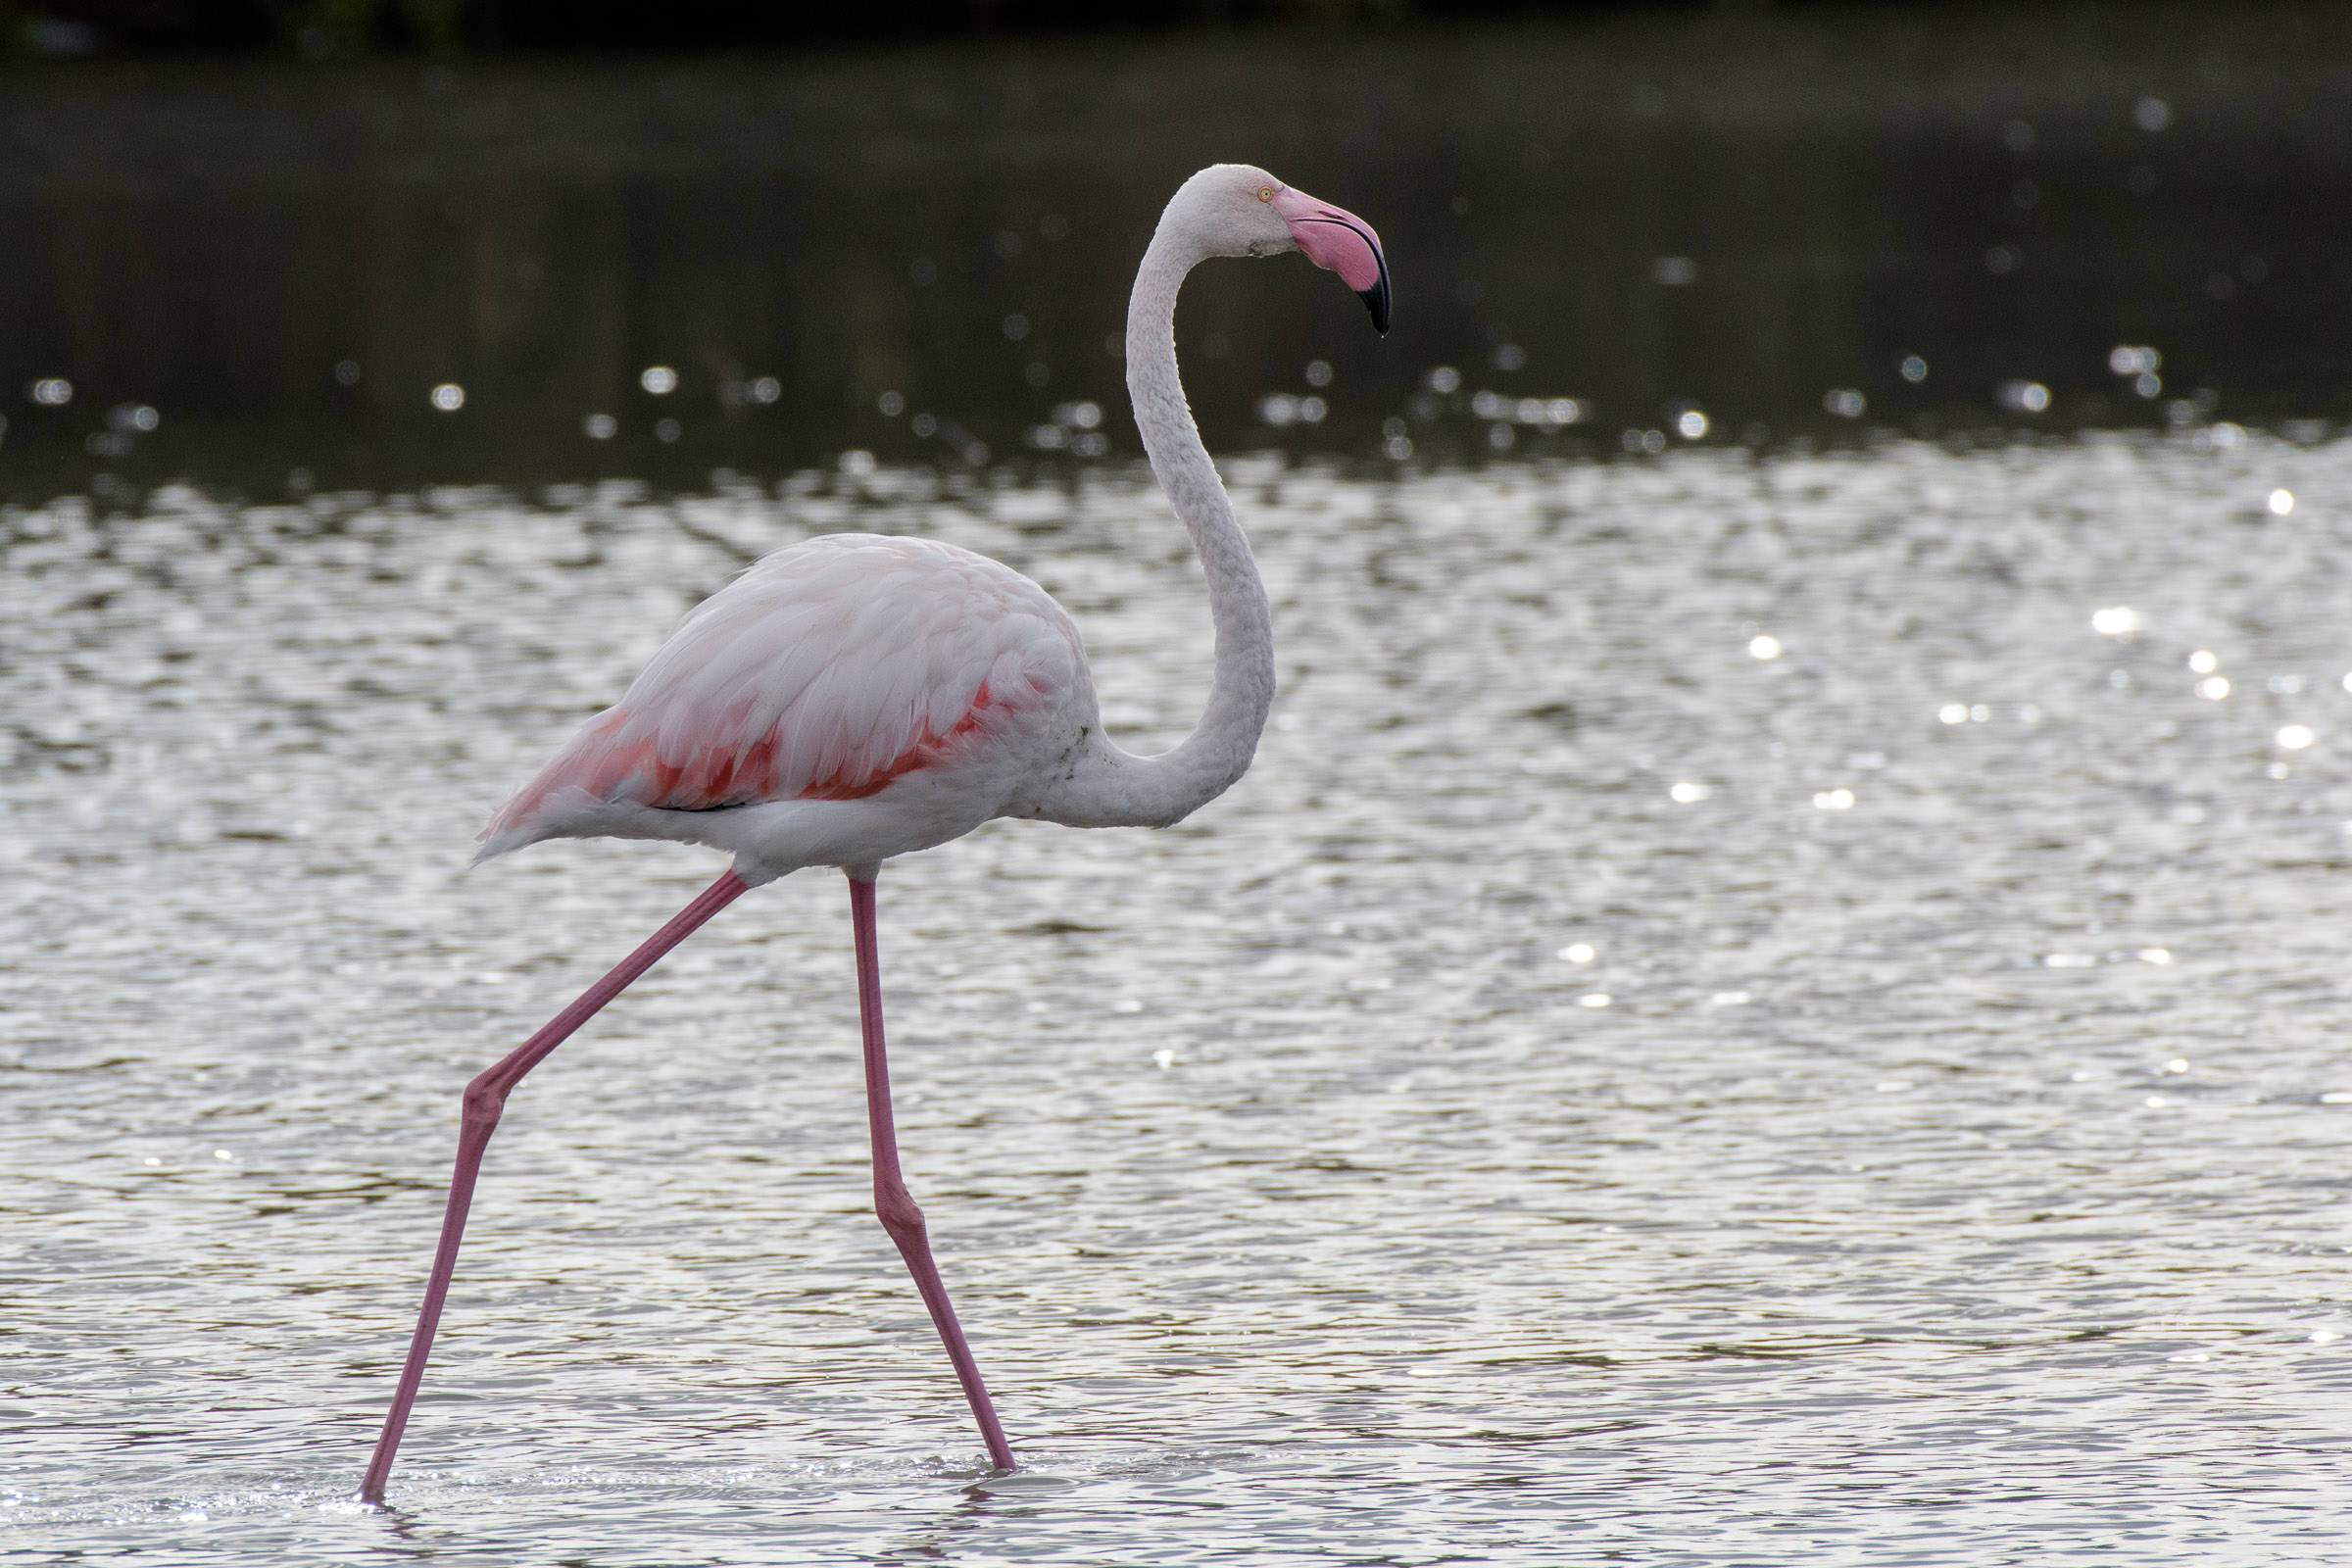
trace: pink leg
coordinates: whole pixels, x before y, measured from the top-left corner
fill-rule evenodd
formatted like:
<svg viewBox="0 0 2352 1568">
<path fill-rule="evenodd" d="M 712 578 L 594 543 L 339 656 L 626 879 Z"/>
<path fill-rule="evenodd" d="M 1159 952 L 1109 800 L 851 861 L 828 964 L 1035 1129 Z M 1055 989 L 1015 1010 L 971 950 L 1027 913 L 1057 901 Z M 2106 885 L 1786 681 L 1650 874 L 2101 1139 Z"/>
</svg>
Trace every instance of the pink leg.
<svg viewBox="0 0 2352 1568">
<path fill-rule="evenodd" d="M 850 882 L 870 1126 L 876 1209 L 880 1221 L 902 1253 L 951 1359 L 997 1470 L 1011 1471 L 1017 1466 L 931 1255 L 923 1216 L 906 1190 L 901 1174 L 889 1093 L 880 990 L 874 882 L 852 874 Z"/>
<path fill-rule="evenodd" d="M 500 1117 L 507 1095 L 521 1078 L 590 1017 L 680 942 L 749 888 L 730 870 L 528 1041 L 471 1081 L 464 1094 L 460 1143 L 440 1238 L 424 1298 L 395 1397 L 363 1483 L 361 1497 L 373 1503 L 382 1501 L 385 1483 L 421 1379 L 452 1276 L 472 1192 L 488 1141 Z"/>
</svg>

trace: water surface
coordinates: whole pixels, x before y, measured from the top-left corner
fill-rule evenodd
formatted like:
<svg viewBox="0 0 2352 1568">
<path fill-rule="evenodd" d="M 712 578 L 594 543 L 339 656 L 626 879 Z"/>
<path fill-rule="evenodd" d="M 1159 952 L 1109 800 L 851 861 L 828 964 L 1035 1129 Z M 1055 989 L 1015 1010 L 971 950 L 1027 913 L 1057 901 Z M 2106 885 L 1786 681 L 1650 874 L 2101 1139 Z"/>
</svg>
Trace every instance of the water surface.
<svg viewBox="0 0 2352 1568">
<path fill-rule="evenodd" d="M 661 845 L 551 845 L 465 873 L 475 824 L 745 559 L 813 530 L 918 530 L 997 554 L 1054 589 L 1086 630 L 1111 724 L 1144 748 L 1181 734 L 1206 687 L 1205 610 L 1180 529 L 1132 468 L 1033 487 L 885 467 L 661 500 L 636 487 L 231 505 L 168 487 L 122 514 L 72 501 L 0 513 L 0 1531 L 24 1560 L 680 1562 L 1887 1563 L 2342 1561 L 2348 1442 L 2345 906 L 2352 450 L 2220 431 L 2179 439 L 1754 460 L 1739 451 L 1359 479 L 1265 457 L 1226 465 L 1273 592 L 1284 686 L 1255 769 L 1231 795 L 1168 833 L 1000 825 L 889 868 L 880 903 L 903 1146 L 944 1267 L 1028 1472 L 992 1481 L 919 1305 L 870 1213 L 843 887 L 806 872 L 736 905 L 547 1063 L 510 1104 L 387 1511 L 348 1501 L 390 1391 L 435 1230 L 462 1085 L 716 874 L 704 853 Z"/>
</svg>

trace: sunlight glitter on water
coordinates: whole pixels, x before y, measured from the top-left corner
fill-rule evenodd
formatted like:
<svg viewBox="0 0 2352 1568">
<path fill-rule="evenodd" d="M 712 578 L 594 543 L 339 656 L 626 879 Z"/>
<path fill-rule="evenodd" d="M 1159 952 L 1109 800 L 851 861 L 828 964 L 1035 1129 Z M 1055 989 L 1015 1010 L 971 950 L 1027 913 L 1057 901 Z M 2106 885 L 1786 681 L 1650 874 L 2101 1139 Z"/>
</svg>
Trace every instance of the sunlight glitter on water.
<svg viewBox="0 0 2352 1568">
<path fill-rule="evenodd" d="M 176 490 L 118 516 L 73 502 L 0 514 L 0 797 L 11 817 L 0 1003 L 12 1297 L 10 1547 L 219 1562 L 442 1557 L 644 1562 L 1397 1560 L 1974 1561 L 2002 1549 L 2236 1563 L 2320 1561 L 2341 1528 L 2330 1478 L 2352 1454 L 2338 1307 L 2346 1289 L 2340 904 L 2348 777 L 2326 734 L 2338 686 L 2200 701 L 2180 673 L 2199 649 L 2255 671 L 2335 668 L 2352 549 L 2326 508 L 2248 522 L 2253 476 L 2322 495 L 2352 479 L 2352 449 L 2247 440 L 2228 450 L 2102 442 L 1958 457 L 1926 447 L 1758 463 L 1731 452 L 1359 480 L 1251 458 L 1226 465 L 1275 603 L 1284 716 L 1236 791 L 1174 832 L 1087 834 L 1000 823 L 884 876 L 883 948 L 907 1172 L 1029 1474 L 992 1481 L 867 1196 L 854 999 L 839 878 L 797 876 L 733 907 L 552 1059 L 509 1106 L 388 1515 L 348 1504 L 415 1308 L 465 1082 L 709 880 L 710 860 L 664 845 L 555 845 L 463 874 L 480 817 L 746 559 L 813 530 L 921 530 L 999 555 L 1050 586 L 1085 630 L 1110 724 L 1143 748 L 1180 736 L 1207 684 L 1206 615 L 1180 533 L 1140 474 L 1050 487 L 959 485 L 882 465 L 665 502 L 621 485 L 528 505 L 486 491 L 240 508 Z M 2090 609 L 2128 603 L 2147 619 L 2130 640 L 2088 635 Z M 2314 731 L 2285 779 L 2265 775 L 2286 725 Z M 1743 658 L 1760 624 L 1802 656 Z"/>
</svg>

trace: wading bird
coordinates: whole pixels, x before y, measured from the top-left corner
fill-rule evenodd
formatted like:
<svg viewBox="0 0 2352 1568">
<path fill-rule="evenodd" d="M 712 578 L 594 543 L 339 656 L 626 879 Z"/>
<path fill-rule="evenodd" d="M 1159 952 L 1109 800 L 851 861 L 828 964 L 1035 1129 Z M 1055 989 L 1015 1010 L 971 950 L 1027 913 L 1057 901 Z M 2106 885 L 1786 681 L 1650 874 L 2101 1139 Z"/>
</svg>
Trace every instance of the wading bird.
<svg viewBox="0 0 2352 1568">
<path fill-rule="evenodd" d="M 1001 564 L 940 542 L 858 534 L 815 537 L 769 555 L 693 612 L 613 707 L 594 718 L 485 828 L 476 862 L 549 838 L 604 836 L 677 840 L 732 853 L 731 869 L 544 1028 L 467 1085 L 443 1226 L 407 1361 L 360 1494 L 378 1502 L 429 1354 L 482 1159 L 508 1094 L 540 1060 L 669 950 L 746 891 L 807 866 L 839 866 L 849 879 L 878 1217 L 904 1257 L 948 1352 L 996 1468 L 1016 1464 L 929 1251 L 923 1218 L 901 1177 L 888 1091 L 875 921 L 875 880 L 885 859 L 946 843 L 1000 815 L 1088 826 L 1172 825 L 1222 793 L 1248 769 L 1275 689 L 1269 608 L 1249 548 L 1188 409 L 1178 376 L 1172 318 L 1181 282 L 1204 259 L 1299 252 L 1358 292 L 1384 334 L 1391 318 L 1389 272 L 1371 227 L 1253 168 L 1227 165 L 1194 174 L 1166 206 L 1132 288 L 1126 341 L 1129 393 L 1153 471 L 1191 534 L 1204 565 L 1214 626 L 1214 680 L 1204 716 L 1188 739 L 1161 757 L 1133 757 L 1104 736 L 1080 636 L 1069 615 L 1039 586 Z"/>
</svg>

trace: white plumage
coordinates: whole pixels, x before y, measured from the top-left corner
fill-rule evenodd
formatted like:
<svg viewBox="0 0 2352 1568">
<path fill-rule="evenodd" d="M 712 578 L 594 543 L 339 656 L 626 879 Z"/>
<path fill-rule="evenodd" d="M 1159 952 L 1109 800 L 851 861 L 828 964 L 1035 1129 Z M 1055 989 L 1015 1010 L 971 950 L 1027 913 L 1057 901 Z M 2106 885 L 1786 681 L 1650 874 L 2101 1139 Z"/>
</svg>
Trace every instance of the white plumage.
<svg viewBox="0 0 2352 1568">
<path fill-rule="evenodd" d="M 672 838 L 746 853 L 771 875 L 809 863 L 869 863 L 944 841 L 1005 809 L 1018 786 L 1079 753 L 1098 728 L 1095 698 L 1076 625 L 1040 586 L 997 562 L 937 541 L 854 534 L 815 537 L 771 554 L 690 613 L 614 707 L 595 716 L 483 830 L 480 859 L 548 838 L 610 835 Z M 831 810 L 756 811 L 786 804 L 831 806 Z"/>
</svg>

